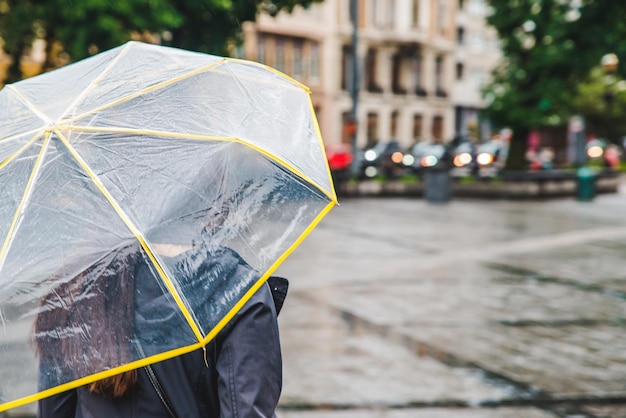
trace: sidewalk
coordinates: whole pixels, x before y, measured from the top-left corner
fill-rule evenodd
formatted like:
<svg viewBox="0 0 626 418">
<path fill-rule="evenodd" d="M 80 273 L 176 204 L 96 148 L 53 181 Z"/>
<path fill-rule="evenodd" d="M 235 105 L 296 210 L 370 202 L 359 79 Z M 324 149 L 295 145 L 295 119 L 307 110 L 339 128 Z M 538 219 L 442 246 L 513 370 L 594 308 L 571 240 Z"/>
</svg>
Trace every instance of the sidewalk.
<svg viewBox="0 0 626 418">
<path fill-rule="evenodd" d="M 276 272 L 290 278 L 292 287 L 280 319 L 285 365 L 285 382 L 279 418 L 286 418 L 531 417 L 626 417 L 626 272 L 624 258 L 626 251 L 626 193 L 599 196 L 591 203 L 564 198 L 543 202 L 490 202 L 456 199 L 445 205 L 430 204 L 420 199 L 347 199 L 334 209 Z"/>
</svg>

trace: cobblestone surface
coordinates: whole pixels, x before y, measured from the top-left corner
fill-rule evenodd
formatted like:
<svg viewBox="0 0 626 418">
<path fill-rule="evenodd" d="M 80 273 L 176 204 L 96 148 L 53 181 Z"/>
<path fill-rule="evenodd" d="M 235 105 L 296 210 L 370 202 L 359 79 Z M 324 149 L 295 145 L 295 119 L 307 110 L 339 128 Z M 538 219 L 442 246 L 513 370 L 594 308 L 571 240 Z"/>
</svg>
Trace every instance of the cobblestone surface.
<svg viewBox="0 0 626 418">
<path fill-rule="evenodd" d="M 598 197 L 590 204 L 567 199 L 538 202 L 485 202 L 457 199 L 441 206 L 413 199 L 353 199 L 335 209 L 276 272 L 290 278 L 293 287 L 280 322 L 285 358 L 285 382 L 280 418 L 476 417 L 626 417 L 626 271 L 623 259 L 626 248 L 626 220 L 623 215 L 625 193 Z"/>
</svg>

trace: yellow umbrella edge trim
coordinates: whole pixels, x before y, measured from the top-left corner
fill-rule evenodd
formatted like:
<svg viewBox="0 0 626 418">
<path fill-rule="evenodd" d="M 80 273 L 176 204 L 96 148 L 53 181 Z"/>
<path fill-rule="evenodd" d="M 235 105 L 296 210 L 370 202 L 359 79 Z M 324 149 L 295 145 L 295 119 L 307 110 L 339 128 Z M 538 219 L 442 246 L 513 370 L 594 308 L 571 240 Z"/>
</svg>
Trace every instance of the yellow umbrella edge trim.
<svg viewBox="0 0 626 418">
<path fill-rule="evenodd" d="M 331 201 L 326 206 L 316 217 L 294 243 L 277 260 L 246 293 L 201 342 L 176 349 L 145 358 L 73 381 L 56 387 L 45 390 L 29 396 L 5 403 L 0 405 L 0 412 L 17 407 L 82 386 L 86 384 L 168 359 L 205 347 L 230 321 L 259 288 L 267 281 L 270 276 L 278 267 L 302 242 L 335 205 L 337 201 Z"/>
<path fill-rule="evenodd" d="M 155 355 L 147 357 L 110 369 L 75 380 L 16 400 L 0 404 L 0 412 L 14 408 L 58 394 L 87 384 L 119 374 L 124 372 L 129 371 L 188 353 L 205 346 L 201 343 L 197 343 Z"/>
<path fill-rule="evenodd" d="M 287 257 L 295 250 L 317 225 L 337 203 L 336 200 L 329 202 L 326 206 L 316 217 L 294 243 L 270 266 L 262 276 L 231 309 L 206 336 L 203 342 L 206 345 L 224 328 L 243 306 L 262 285 L 267 281 L 270 276 Z"/>
<path fill-rule="evenodd" d="M 337 196 L 329 165 L 325 147 L 324 143 L 322 138 L 321 131 L 319 124 L 312 101 L 309 94 L 309 102 L 311 114 L 313 115 L 313 119 L 320 148 L 321 148 L 324 155 L 325 165 L 326 165 L 327 175 L 330 180 L 331 189 L 332 195 L 332 199 L 337 200 Z"/>
<path fill-rule="evenodd" d="M 154 255 L 144 238 L 129 218 L 90 168 L 71 145 L 62 133 L 56 130 L 56 133 L 78 163 L 82 167 L 92 180 L 95 185 L 109 202 L 122 220 L 140 243 L 142 247 L 146 252 L 157 270 L 162 280 L 168 289 L 199 342 L 203 339 L 202 334 L 198 326 L 176 290 L 173 284 Z"/>
<path fill-rule="evenodd" d="M 198 134 L 191 134 L 141 129 L 119 128 L 102 128 L 96 127 L 68 125 L 58 125 L 57 129 L 65 129 L 80 132 L 96 132 L 116 133 L 114 134 L 122 133 L 134 135 L 167 137 L 185 139 L 211 141 L 230 141 L 239 143 L 249 147 L 264 155 L 290 171 L 320 191 L 327 197 L 332 200 L 337 200 L 336 194 L 328 166 L 326 161 L 327 173 L 331 187 L 331 191 L 327 190 L 288 162 L 276 157 L 272 154 L 257 146 L 240 138 L 232 137 L 223 137 Z M 317 136 L 323 151 L 324 146 L 319 133 L 319 128 L 315 117 Z"/>
</svg>

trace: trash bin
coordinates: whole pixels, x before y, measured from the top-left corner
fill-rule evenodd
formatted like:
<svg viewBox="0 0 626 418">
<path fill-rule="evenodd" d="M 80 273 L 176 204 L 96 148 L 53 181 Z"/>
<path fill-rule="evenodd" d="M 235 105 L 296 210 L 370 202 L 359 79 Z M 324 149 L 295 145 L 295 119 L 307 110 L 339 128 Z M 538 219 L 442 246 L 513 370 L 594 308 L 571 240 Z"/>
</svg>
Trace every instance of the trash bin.
<svg viewBox="0 0 626 418">
<path fill-rule="evenodd" d="M 577 199 L 580 201 L 589 201 L 593 200 L 596 194 L 596 173 L 592 168 L 585 166 L 582 167 L 577 170 Z"/>
<path fill-rule="evenodd" d="M 430 202 L 446 202 L 450 200 L 451 181 L 450 170 L 446 168 L 428 168 L 424 175 L 424 195 L 426 200 Z"/>
</svg>

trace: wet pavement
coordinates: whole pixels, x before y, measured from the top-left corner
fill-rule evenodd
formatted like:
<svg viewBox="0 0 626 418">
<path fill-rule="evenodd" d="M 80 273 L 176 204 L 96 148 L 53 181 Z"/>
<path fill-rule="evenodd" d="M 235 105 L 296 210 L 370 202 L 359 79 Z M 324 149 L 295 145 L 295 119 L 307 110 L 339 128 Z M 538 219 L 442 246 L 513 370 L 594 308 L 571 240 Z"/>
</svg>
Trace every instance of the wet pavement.
<svg viewBox="0 0 626 418">
<path fill-rule="evenodd" d="M 290 278 L 291 290 L 279 319 L 284 359 L 284 386 L 278 418 L 473 418 L 626 417 L 626 187 L 617 194 L 600 195 L 592 202 L 577 202 L 573 197 L 540 201 L 492 201 L 455 198 L 445 204 L 430 203 L 418 198 L 355 198 L 342 200 L 275 273 Z M 33 410 L 31 405 L 11 412 L 9 416 Z"/>
<path fill-rule="evenodd" d="M 446 204 L 433 204 L 417 198 L 355 198 L 342 200 L 276 272 L 291 279 L 290 294 L 279 319 L 284 357 L 284 386 L 278 418 L 420 418 L 457 417 L 461 418 L 626 417 L 626 201 L 626 188 L 621 187 L 619 194 L 600 195 L 592 202 L 579 202 L 572 198 L 520 202 L 455 199 Z"/>
</svg>

